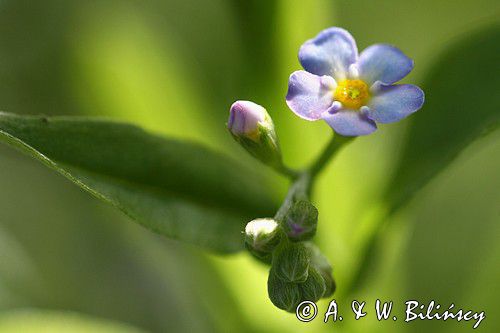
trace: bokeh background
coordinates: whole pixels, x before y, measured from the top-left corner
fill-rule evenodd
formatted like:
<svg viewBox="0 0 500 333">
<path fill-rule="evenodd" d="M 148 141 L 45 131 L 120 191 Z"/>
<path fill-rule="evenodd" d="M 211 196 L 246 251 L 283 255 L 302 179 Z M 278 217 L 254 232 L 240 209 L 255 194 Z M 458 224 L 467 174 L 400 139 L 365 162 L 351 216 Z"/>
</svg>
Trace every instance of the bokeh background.
<svg viewBox="0 0 500 333">
<path fill-rule="evenodd" d="M 323 324 L 319 318 L 309 324 L 299 323 L 295 316 L 276 309 L 266 297 L 267 268 L 243 253 L 224 257 L 206 253 L 193 246 L 162 238 L 140 227 L 119 212 L 90 196 L 56 173 L 8 147 L 0 145 L 0 332 L 148 332 L 282 332 L 286 331 L 393 332 L 455 332 L 471 330 L 472 322 L 378 322 L 373 315 L 374 299 L 393 300 L 399 314 L 406 299 L 435 300 L 446 307 L 450 304 L 487 313 L 479 331 L 496 332 L 500 329 L 499 292 L 500 270 L 500 133 L 493 133 L 472 143 L 383 227 L 383 244 L 377 262 L 349 292 L 344 286 L 352 286 L 366 241 L 381 210 L 381 196 L 399 156 L 400 143 L 411 120 L 383 127 L 373 135 L 357 139 L 330 164 L 319 180 L 314 197 L 321 216 L 316 242 L 332 262 L 339 289 L 336 297 L 346 318 L 342 323 Z M 0 5 L 0 109 L 19 114 L 76 115 L 104 116 L 130 121 L 157 133 L 198 141 L 247 163 L 253 163 L 224 130 L 229 106 L 235 99 L 250 99 L 267 107 L 275 121 L 286 161 L 297 167 L 309 162 L 331 136 L 326 124 L 303 122 L 288 111 L 284 102 L 289 74 L 300 67 L 296 56 L 299 46 L 327 26 L 343 26 L 354 35 L 360 49 L 377 42 L 393 43 L 415 60 L 416 67 L 405 81 L 420 84 L 445 50 L 470 35 L 499 24 L 500 2 L 493 0 L 349 1 L 161 0 L 45 1 L 1 0 Z M 278 200 L 286 193 L 286 180 L 254 164 L 269 174 L 267 186 Z M 368 318 L 355 322 L 348 314 L 350 300 L 367 300 Z M 498 75 L 498 63 L 485 62 L 465 65 Z M 484 86 L 495 100 L 500 86 Z M 444 105 L 451 102 L 448 97 L 432 96 Z M 318 308 L 325 310 L 328 302 L 321 301 Z M 474 98 L 460 93 L 455 99 Z M 473 80 L 470 85 L 483 84 Z"/>
</svg>

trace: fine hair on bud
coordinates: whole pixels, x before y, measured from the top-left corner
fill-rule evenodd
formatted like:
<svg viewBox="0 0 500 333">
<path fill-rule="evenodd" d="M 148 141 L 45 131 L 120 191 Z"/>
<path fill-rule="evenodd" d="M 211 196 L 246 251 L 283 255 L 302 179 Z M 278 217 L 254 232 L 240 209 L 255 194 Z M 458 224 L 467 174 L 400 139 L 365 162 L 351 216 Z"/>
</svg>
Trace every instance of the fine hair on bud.
<svg viewBox="0 0 500 333">
<path fill-rule="evenodd" d="M 323 297 L 326 298 L 332 296 L 336 290 L 336 286 L 335 281 L 332 274 L 333 269 L 327 258 L 322 254 L 318 247 L 311 242 L 304 242 L 304 245 L 309 249 L 311 256 L 311 266 L 315 268 L 322 277 L 325 283 L 326 288 Z"/>
<path fill-rule="evenodd" d="M 283 226 L 283 228 L 289 239 L 293 241 L 302 241 L 310 239 L 315 235 L 318 221 L 318 209 L 308 201 L 302 200 L 293 204 L 285 216 Z"/>
<path fill-rule="evenodd" d="M 308 273 L 308 277 L 305 282 L 299 284 L 299 288 L 301 292 L 301 300 L 306 300 L 315 302 L 322 298 L 326 290 L 326 286 L 325 281 L 320 273 L 317 269 L 311 266 Z"/>
<path fill-rule="evenodd" d="M 325 292 L 324 292 L 322 297 L 324 298 L 328 298 L 332 296 L 335 293 L 336 289 L 336 284 L 331 272 L 328 272 L 320 271 L 320 273 L 324 280 L 325 284 Z"/>
<path fill-rule="evenodd" d="M 260 218 L 248 222 L 245 228 L 245 242 L 254 250 L 266 253 L 271 253 L 274 249 L 280 242 L 280 231 L 278 223 L 274 220 L 270 218 Z"/>
<path fill-rule="evenodd" d="M 301 293 L 299 287 L 296 283 L 288 282 L 284 281 L 278 277 L 274 269 L 271 268 L 268 279 L 268 294 L 271 301 L 275 306 L 283 310 L 290 312 L 294 312 L 301 300 Z"/>
<path fill-rule="evenodd" d="M 308 249 L 301 243 L 294 243 L 287 241 L 281 244 L 275 251 L 273 254 L 273 258 L 272 265 L 278 277 L 284 281 L 298 283 L 306 281 L 310 263 L 310 254 Z"/>
<path fill-rule="evenodd" d="M 245 246 L 252 255 L 259 260 L 265 263 L 270 264 L 272 260 L 272 253 L 273 251 L 279 243 L 281 238 L 281 233 L 278 223 L 274 220 L 270 218 L 260 218 L 248 222 L 245 228 Z"/>
</svg>

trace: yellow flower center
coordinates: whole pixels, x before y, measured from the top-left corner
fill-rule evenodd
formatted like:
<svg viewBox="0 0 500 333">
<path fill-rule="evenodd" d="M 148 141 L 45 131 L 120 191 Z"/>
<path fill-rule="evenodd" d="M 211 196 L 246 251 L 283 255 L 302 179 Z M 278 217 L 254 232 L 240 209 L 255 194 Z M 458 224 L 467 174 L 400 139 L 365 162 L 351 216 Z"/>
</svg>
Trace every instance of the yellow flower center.
<svg viewBox="0 0 500 333">
<path fill-rule="evenodd" d="M 369 89 L 366 83 L 361 80 L 356 79 L 354 80 L 344 80 L 339 82 L 335 90 L 334 95 L 334 100 L 341 102 L 344 107 L 351 109 L 358 109 L 365 105 L 369 98 Z"/>
</svg>

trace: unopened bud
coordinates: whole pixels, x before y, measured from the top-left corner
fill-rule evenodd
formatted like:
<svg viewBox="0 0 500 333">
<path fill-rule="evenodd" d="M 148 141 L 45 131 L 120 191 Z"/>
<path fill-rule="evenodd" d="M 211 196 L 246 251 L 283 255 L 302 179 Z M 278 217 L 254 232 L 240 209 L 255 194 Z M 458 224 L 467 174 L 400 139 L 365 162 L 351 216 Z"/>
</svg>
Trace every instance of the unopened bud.
<svg viewBox="0 0 500 333">
<path fill-rule="evenodd" d="M 265 108 L 255 103 L 248 101 L 237 101 L 230 107 L 230 114 L 227 125 L 229 130 L 236 141 L 240 143 L 248 152 L 258 159 L 267 164 L 275 167 L 280 166 L 282 162 L 280 149 L 273 122 Z"/>
<path fill-rule="evenodd" d="M 322 271 L 320 272 L 325 282 L 325 286 L 326 288 L 324 293 L 322 297 L 327 298 L 332 296 L 336 290 L 336 284 L 331 272 L 326 272 Z"/>
<path fill-rule="evenodd" d="M 328 260 L 321 252 L 317 246 L 310 242 L 304 242 L 305 246 L 309 249 L 311 256 L 311 264 L 318 272 L 324 280 L 326 289 L 322 297 L 329 297 L 333 295 L 336 289 L 336 284 L 332 274 L 332 267 Z"/>
<path fill-rule="evenodd" d="M 317 269 L 313 267 L 309 267 L 308 277 L 305 282 L 300 284 L 299 286 L 301 293 L 301 300 L 305 300 L 315 302 L 319 300 L 324 294 L 326 290 L 325 280 Z"/>
<path fill-rule="evenodd" d="M 273 255 L 273 260 L 272 264 L 277 276 L 284 281 L 298 283 L 303 282 L 307 279 L 310 262 L 310 253 L 302 243 L 293 243 L 287 242 L 276 249 Z"/>
<path fill-rule="evenodd" d="M 275 306 L 286 311 L 290 312 L 294 312 L 301 300 L 301 295 L 299 287 L 296 283 L 292 283 L 284 281 L 278 277 L 274 269 L 271 268 L 268 279 L 268 294 L 270 299 Z"/>
<path fill-rule="evenodd" d="M 318 216 L 318 210 L 308 201 L 298 201 L 289 210 L 285 217 L 283 225 L 284 230 L 288 237 L 293 241 L 301 241 L 309 239 L 315 235 L 317 226 Z"/>
<path fill-rule="evenodd" d="M 246 224 L 245 231 L 245 243 L 248 250 L 256 257 L 265 261 L 270 261 L 272 252 L 279 243 L 280 241 L 280 233 L 278 223 L 272 219 L 263 218 L 261 219 L 256 219 Z"/>
</svg>

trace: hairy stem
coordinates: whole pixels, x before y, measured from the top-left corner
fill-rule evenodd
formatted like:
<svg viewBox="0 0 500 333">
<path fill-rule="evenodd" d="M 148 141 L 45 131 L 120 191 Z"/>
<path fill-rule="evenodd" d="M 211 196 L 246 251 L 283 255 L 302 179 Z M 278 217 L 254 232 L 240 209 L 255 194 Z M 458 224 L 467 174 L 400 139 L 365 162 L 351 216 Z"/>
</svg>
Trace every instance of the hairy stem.
<svg viewBox="0 0 500 333">
<path fill-rule="evenodd" d="M 304 200 L 308 199 L 311 180 L 310 174 L 307 172 L 302 172 L 296 179 L 290 187 L 288 192 L 281 206 L 277 212 L 274 218 L 276 221 L 281 222 L 295 201 L 300 200 Z"/>
<path fill-rule="evenodd" d="M 274 217 L 276 221 L 281 222 L 295 201 L 302 200 L 308 200 L 316 176 L 327 164 L 332 157 L 338 152 L 341 147 L 352 140 L 352 137 L 346 137 L 334 134 L 334 136 L 319 156 L 307 170 L 300 172 L 293 170 L 283 165 L 274 169 L 293 180 L 286 197 L 281 206 Z"/>
</svg>

